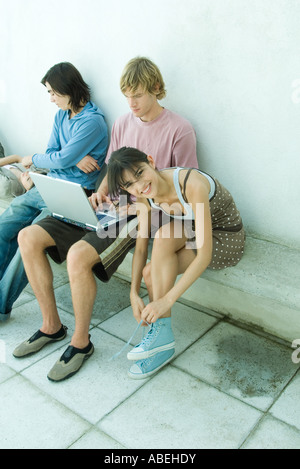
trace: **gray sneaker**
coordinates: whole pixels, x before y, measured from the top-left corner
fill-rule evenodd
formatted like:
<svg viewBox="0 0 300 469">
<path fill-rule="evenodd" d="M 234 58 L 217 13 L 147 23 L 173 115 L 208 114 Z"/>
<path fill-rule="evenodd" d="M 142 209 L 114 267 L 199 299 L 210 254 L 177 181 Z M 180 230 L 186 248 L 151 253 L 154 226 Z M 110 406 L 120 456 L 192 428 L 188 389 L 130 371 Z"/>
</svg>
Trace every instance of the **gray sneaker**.
<svg viewBox="0 0 300 469">
<path fill-rule="evenodd" d="M 79 371 L 85 360 L 86 360 L 93 354 L 94 350 L 93 343 L 89 342 L 88 346 L 83 349 L 80 349 L 70 345 L 59 359 L 50 371 L 47 376 L 49 380 L 54 381 L 61 381 L 66 379 L 72 376 Z"/>
<path fill-rule="evenodd" d="M 63 325 L 57 333 L 53 334 L 45 334 L 39 330 L 31 337 L 27 340 L 22 343 L 13 351 L 13 355 L 17 358 L 21 358 L 35 353 L 42 349 L 46 344 L 62 340 L 66 337 L 67 333 L 67 327 Z"/>
</svg>

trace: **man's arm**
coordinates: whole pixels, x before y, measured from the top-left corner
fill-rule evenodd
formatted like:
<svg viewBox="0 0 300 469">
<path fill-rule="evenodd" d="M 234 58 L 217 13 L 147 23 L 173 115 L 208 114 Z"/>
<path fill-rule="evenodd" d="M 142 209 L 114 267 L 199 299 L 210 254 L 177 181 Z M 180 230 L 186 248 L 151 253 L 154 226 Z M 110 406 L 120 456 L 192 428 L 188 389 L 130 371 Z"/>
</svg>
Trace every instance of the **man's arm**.
<svg viewBox="0 0 300 469">
<path fill-rule="evenodd" d="M 86 173 L 90 173 L 94 171 L 99 170 L 101 169 L 97 162 L 92 156 L 88 155 L 85 155 L 76 165 L 80 170 Z M 28 156 L 21 158 L 20 156 L 20 161 L 18 162 L 21 162 L 25 168 L 28 168 L 33 164 L 32 159 L 33 154 L 32 156 Z"/>
<path fill-rule="evenodd" d="M 94 171 L 99 170 L 101 169 L 97 162 L 92 156 L 88 155 L 87 155 L 81 159 L 76 165 L 79 169 L 86 173 L 90 173 Z"/>
<path fill-rule="evenodd" d="M 105 174 L 96 192 L 89 198 L 90 202 L 95 210 L 96 210 L 99 205 L 104 202 L 111 203 L 111 199 L 109 197 L 108 191 L 107 174 Z M 108 162 L 111 154 L 114 150 L 118 149 L 118 142 L 116 136 L 117 132 L 116 131 L 116 121 L 112 127 L 110 143 L 105 161 L 106 165 Z"/>
<path fill-rule="evenodd" d="M 91 204 L 95 210 L 103 203 L 112 203 L 111 199 L 109 198 L 108 193 L 107 175 L 105 175 L 97 191 L 98 192 L 93 193 L 89 198 Z"/>
<path fill-rule="evenodd" d="M 68 142 L 64 147 L 56 151 L 49 149 L 47 150 L 46 154 L 34 154 L 31 161 L 38 167 L 50 169 L 66 169 L 75 166 L 83 158 L 88 155 L 90 151 L 99 141 L 99 135 L 103 135 L 103 138 L 106 138 L 106 134 L 97 123 L 89 121 L 84 123 L 76 133 Z"/>
</svg>

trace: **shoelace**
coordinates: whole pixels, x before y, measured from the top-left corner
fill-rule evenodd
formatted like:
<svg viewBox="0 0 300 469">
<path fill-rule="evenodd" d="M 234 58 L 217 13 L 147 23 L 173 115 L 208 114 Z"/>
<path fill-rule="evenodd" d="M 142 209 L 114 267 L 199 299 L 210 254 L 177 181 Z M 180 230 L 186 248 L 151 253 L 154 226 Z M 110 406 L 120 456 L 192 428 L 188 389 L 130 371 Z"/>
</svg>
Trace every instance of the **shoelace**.
<svg viewBox="0 0 300 469">
<path fill-rule="evenodd" d="M 142 319 L 134 331 L 132 335 L 127 342 L 121 349 L 121 350 L 112 356 L 109 360 L 109 361 L 113 360 L 123 353 L 123 351 L 130 345 L 130 341 L 131 342 L 138 331 L 141 325 L 144 321 Z M 143 336 L 145 335 L 145 331 L 144 329 Z M 150 326 L 149 322 L 148 324 L 147 322 L 148 326 Z M 150 328 L 150 330 L 149 333 L 151 330 Z"/>
<path fill-rule="evenodd" d="M 158 334 L 160 329 L 160 325 L 155 323 L 156 324 L 151 324 L 150 330 L 149 331 L 146 337 L 144 337 L 140 344 L 141 345 L 146 345 L 154 339 Z"/>
</svg>

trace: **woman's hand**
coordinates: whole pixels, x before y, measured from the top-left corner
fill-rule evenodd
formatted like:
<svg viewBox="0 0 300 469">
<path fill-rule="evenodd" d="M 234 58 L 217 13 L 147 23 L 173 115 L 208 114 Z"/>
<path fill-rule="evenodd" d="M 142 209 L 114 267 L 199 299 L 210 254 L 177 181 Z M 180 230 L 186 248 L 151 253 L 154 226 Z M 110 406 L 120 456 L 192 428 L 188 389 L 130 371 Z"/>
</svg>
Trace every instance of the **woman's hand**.
<svg viewBox="0 0 300 469">
<path fill-rule="evenodd" d="M 21 161 L 22 165 L 26 168 L 29 169 L 32 164 L 32 156 L 26 156 L 21 159 Z"/>
<path fill-rule="evenodd" d="M 140 298 L 138 294 L 132 294 L 130 295 L 132 310 L 133 310 L 133 314 L 137 322 L 140 323 L 141 319 L 142 319 L 141 314 L 143 310 L 145 307 L 145 305 L 142 299 L 143 298 Z M 144 323 L 142 325 L 144 326 L 148 324 Z"/>
<path fill-rule="evenodd" d="M 169 312 L 172 305 L 167 299 L 168 298 L 164 297 L 160 299 L 155 301 L 150 302 L 143 310 L 141 315 L 141 319 L 142 319 L 148 323 L 153 323 L 159 318 L 163 316 L 164 314 Z"/>
</svg>

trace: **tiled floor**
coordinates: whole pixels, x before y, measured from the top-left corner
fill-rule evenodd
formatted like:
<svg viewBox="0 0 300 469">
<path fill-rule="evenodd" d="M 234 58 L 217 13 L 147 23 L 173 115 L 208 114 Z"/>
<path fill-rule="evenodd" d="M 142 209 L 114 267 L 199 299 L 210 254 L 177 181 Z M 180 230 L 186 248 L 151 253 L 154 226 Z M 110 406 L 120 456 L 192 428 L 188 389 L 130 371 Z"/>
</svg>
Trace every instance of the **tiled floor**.
<svg viewBox="0 0 300 469">
<path fill-rule="evenodd" d="M 300 382 L 299 365 L 292 362 L 293 348 L 230 323 L 219 315 L 177 303 L 173 311 L 173 326 L 176 339 L 176 354 L 173 361 L 152 378 L 136 381 L 127 377 L 128 362 L 125 350 L 117 359 L 109 360 L 113 355 L 120 351 L 136 327 L 129 305 L 129 283 L 115 277 L 107 284 L 100 284 L 91 327 L 91 337 L 95 347 L 95 353 L 75 376 L 61 383 L 50 382 L 45 376 L 66 346 L 75 327 L 65 266 L 55 266 L 55 291 L 63 323 L 69 327 L 69 337 L 61 343 L 48 345 L 40 353 L 24 359 L 15 359 L 11 354 L 15 347 L 40 327 L 40 311 L 29 286 L 20 297 L 9 321 L 0 323 L 0 390 L 1 396 L 0 419 L 0 448 L 54 448 L 155 449 L 248 448 L 300 448 L 300 407 L 299 392 Z M 137 343 L 141 336 L 140 330 L 133 343 Z"/>
</svg>

